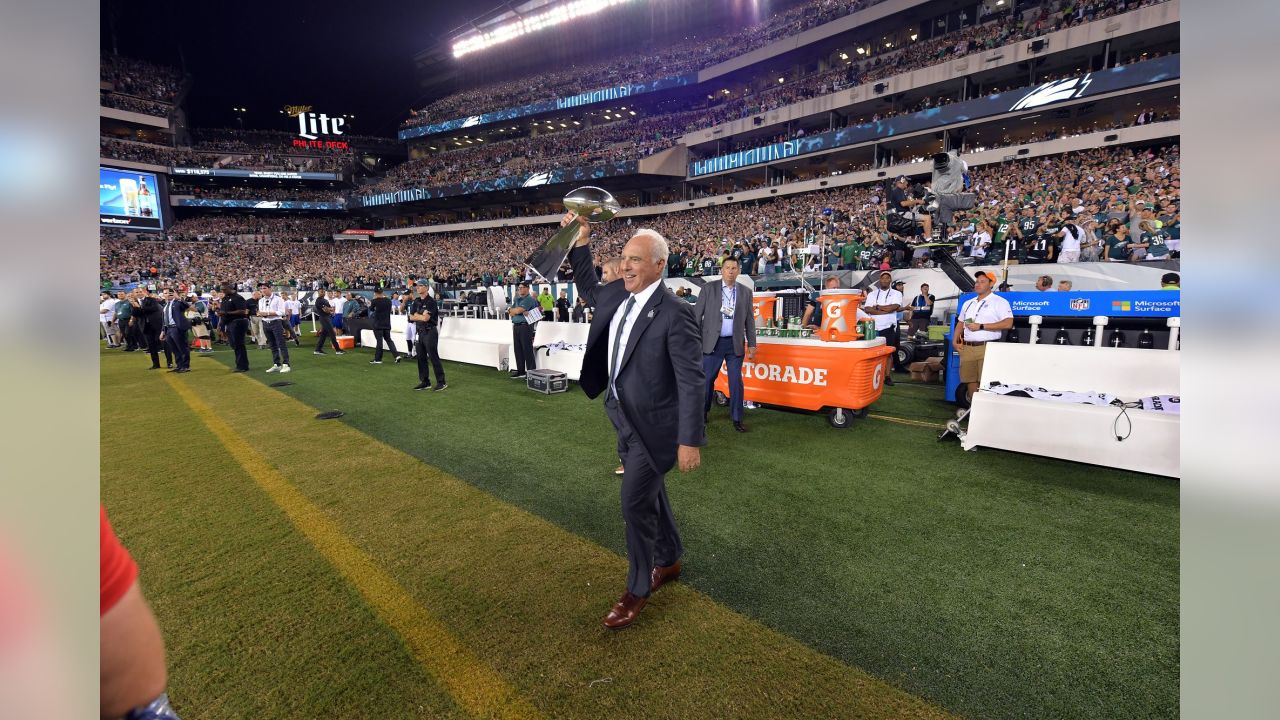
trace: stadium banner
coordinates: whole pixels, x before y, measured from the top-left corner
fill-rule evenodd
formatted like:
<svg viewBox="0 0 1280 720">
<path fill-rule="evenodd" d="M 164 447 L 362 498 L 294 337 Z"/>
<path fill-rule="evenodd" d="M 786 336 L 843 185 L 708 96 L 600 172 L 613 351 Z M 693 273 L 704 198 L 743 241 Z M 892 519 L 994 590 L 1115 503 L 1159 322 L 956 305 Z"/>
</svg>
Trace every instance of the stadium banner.
<svg viewBox="0 0 1280 720">
<path fill-rule="evenodd" d="M 551 170 L 522 176 L 512 176 L 432 188 L 413 188 L 358 197 L 352 201 L 352 207 L 373 207 L 455 196 L 585 181 L 621 175 L 634 174 L 638 171 L 639 161 L 631 160 L 587 167 Z"/>
<path fill-rule="evenodd" d="M 815 152 L 887 138 L 900 134 L 943 127 L 955 123 L 1048 106 L 1058 103 L 1180 78 L 1179 54 L 1142 62 L 951 104 L 914 113 L 691 162 L 688 177 L 692 178 L 795 157 Z"/>
<path fill-rule="evenodd" d="M 1113 291 L 1003 292 L 998 294 L 1008 301 L 1014 314 L 1018 316 L 1038 315 L 1057 317 L 1092 317 L 1102 315 L 1113 317 L 1180 317 L 1180 292 L 1164 290 L 1146 291 Z M 975 295 L 968 293 L 960 298 L 960 303 Z"/>
<path fill-rule="evenodd" d="M 623 85 L 592 90 L 567 97 L 553 99 L 522 106 L 509 108 L 479 115 L 454 119 L 435 124 L 400 130 L 398 136 L 401 141 L 455 130 L 511 120 L 539 113 L 623 99 L 635 95 L 694 84 L 697 78 L 696 72 L 664 78 L 648 82 Z"/>
<path fill-rule="evenodd" d="M 341 179 L 337 173 L 239 169 L 211 168 L 173 167 L 170 172 L 175 176 L 193 176 L 261 179 L 318 180 L 337 181 Z"/>
<path fill-rule="evenodd" d="M 100 225 L 114 227 L 159 230 L 163 229 L 163 222 L 160 199 L 160 186 L 156 174 L 140 171 L 100 167 Z"/>
<path fill-rule="evenodd" d="M 324 210 L 341 211 L 346 209 L 346 203 L 338 201 L 327 202 L 311 201 L 232 199 L 186 198 L 176 198 L 176 204 L 180 206 L 193 207 L 279 210 Z"/>
</svg>

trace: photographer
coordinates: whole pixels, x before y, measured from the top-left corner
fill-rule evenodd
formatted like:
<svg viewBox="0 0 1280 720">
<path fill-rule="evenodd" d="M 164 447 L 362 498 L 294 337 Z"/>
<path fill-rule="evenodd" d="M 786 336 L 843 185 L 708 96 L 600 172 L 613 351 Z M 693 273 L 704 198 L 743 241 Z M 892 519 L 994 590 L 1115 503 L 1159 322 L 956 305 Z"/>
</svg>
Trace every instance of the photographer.
<svg viewBox="0 0 1280 720">
<path fill-rule="evenodd" d="M 906 176 L 898 176 L 888 194 L 888 211 L 903 219 L 920 223 L 926 237 L 932 237 L 932 219 L 922 208 L 926 203 L 922 189 L 918 194 L 912 191 L 910 184 Z M 909 233 L 913 238 L 916 233 Z"/>
</svg>

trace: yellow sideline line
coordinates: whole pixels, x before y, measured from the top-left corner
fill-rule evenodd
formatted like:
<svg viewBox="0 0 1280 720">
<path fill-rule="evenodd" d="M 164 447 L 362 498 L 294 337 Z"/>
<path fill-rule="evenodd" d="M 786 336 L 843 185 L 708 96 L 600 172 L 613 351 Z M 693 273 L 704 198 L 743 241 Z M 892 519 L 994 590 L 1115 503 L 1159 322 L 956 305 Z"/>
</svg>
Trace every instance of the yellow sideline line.
<svg viewBox="0 0 1280 720">
<path fill-rule="evenodd" d="M 901 418 L 877 414 L 868 414 L 867 418 L 872 418 L 901 424 L 939 429 L 937 428 L 945 428 L 946 424 L 932 423 Z"/>
<path fill-rule="evenodd" d="M 541 714 L 497 673 L 478 659 L 367 554 L 345 537 L 338 525 L 313 504 L 243 438 L 228 425 L 187 386 L 170 374 L 165 380 L 235 459 L 317 549 L 363 597 L 381 619 L 404 639 L 417 659 L 445 688 L 459 707 L 470 716 L 502 718 L 542 718 Z"/>
</svg>

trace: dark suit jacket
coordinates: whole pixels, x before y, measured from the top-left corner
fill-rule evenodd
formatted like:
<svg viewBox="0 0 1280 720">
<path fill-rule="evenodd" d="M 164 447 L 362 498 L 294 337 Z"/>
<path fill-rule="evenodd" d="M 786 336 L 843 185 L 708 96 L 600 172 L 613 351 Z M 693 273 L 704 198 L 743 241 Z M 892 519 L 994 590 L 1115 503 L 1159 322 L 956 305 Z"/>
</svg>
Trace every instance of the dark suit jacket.
<svg viewBox="0 0 1280 720">
<path fill-rule="evenodd" d="M 146 331 L 153 332 L 159 332 L 163 325 L 162 310 L 163 302 L 151 296 L 144 296 L 139 302 L 138 312 L 140 320 L 146 327 Z"/>
<path fill-rule="evenodd" d="M 722 278 L 705 285 L 699 295 L 695 308 L 695 314 L 701 327 L 702 353 L 709 353 L 713 351 L 720 332 L 722 315 L 720 311 L 724 289 L 724 284 Z M 738 282 L 736 290 L 737 296 L 732 326 L 734 354 L 742 357 L 745 353 L 745 346 L 755 347 L 757 343 L 754 317 L 753 290 Z"/>
<path fill-rule="evenodd" d="M 373 325 L 374 329 L 391 329 L 391 324 L 392 304 L 389 298 L 383 297 L 375 297 L 371 303 L 371 313 L 373 320 Z"/>
<path fill-rule="evenodd" d="M 185 317 L 184 313 L 188 310 L 189 306 L 185 301 L 174 299 L 173 304 L 172 313 L 175 326 L 180 332 L 185 332 L 191 329 L 191 325 L 190 320 Z M 160 321 L 161 328 L 168 322 L 165 314 L 169 305 L 169 301 L 162 301 L 160 303 L 161 310 Z"/>
<path fill-rule="evenodd" d="M 698 327 L 691 307 L 676 297 L 664 284 L 656 290 L 645 306 L 631 310 L 638 314 L 619 365 L 616 385 L 622 409 L 636 431 L 655 469 L 664 474 L 675 465 L 678 445 L 705 446 L 704 408 L 705 378 L 702 368 Z M 609 380 L 608 353 L 613 340 L 609 335 L 610 322 L 629 295 L 620 279 L 605 285 L 596 284 L 593 264 L 589 247 L 575 247 L 569 253 L 579 293 L 596 309 L 591 323 L 579 383 L 588 396 L 594 398 L 607 389 Z"/>
</svg>

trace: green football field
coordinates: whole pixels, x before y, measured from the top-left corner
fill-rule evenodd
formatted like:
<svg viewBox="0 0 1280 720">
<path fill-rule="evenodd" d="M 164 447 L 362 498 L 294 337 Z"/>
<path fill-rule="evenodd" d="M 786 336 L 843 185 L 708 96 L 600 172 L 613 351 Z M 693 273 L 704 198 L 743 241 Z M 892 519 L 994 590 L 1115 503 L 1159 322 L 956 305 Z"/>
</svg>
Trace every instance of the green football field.
<svg viewBox="0 0 1280 720">
<path fill-rule="evenodd" d="M 626 569 L 613 433 L 602 407 L 579 391 L 543 397 L 491 369 L 447 363 L 448 390 L 415 393 L 415 363 L 369 365 L 370 351 L 314 357 L 304 342 L 288 375 L 265 374 L 270 353 L 250 349 L 251 374 L 230 374 L 230 351 L 193 357 L 191 374 L 149 372 L 143 354 L 104 350 L 101 359 L 101 494 L 117 531 L 140 565 L 141 579 L 167 638 L 171 699 L 185 718 L 944 718 L 1170 718 L 1178 716 L 1179 510 L 1177 481 L 996 451 L 961 452 L 958 443 L 935 441 L 941 423 L 953 415 L 937 387 L 898 382 L 850 430 L 831 429 L 823 416 L 763 409 L 747 412 L 748 434 L 733 433 L 725 408 L 713 409 L 702 469 L 668 476 L 669 493 L 686 548 L 684 576 L 655 594 L 633 628 L 612 634 L 599 621 L 623 589 Z M 343 410 L 340 420 L 317 420 L 318 411 Z"/>
</svg>

